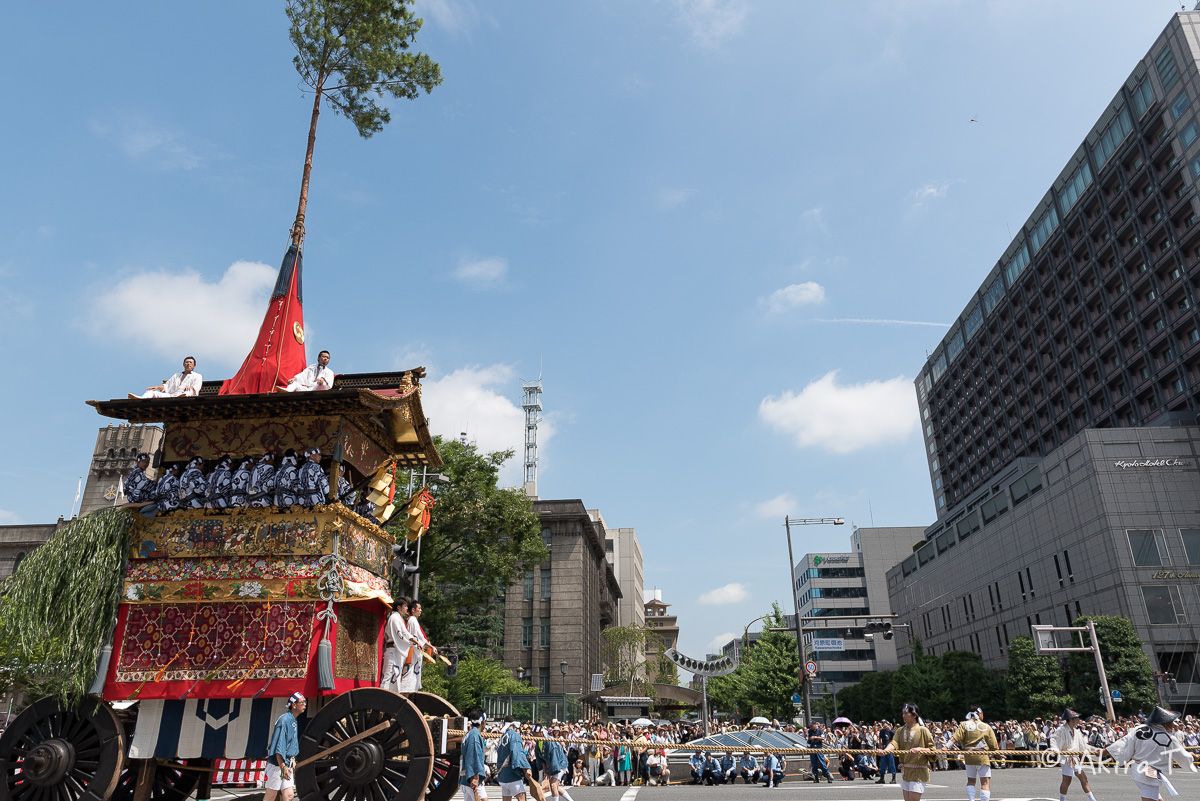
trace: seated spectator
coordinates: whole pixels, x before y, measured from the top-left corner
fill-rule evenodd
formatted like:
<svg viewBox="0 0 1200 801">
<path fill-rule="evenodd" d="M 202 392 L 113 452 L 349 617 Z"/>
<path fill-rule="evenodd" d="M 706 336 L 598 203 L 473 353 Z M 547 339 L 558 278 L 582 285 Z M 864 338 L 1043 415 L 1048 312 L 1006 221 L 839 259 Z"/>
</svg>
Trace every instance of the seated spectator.
<svg viewBox="0 0 1200 801">
<path fill-rule="evenodd" d="M 150 387 L 140 396 L 129 393 L 129 398 L 136 399 L 165 398 L 185 396 L 194 397 L 199 393 L 203 380 L 201 374 L 194 371 L 196 360 L 190 356 L 184 359 L 182 371 L 175 374 L 162 384 Z"/>
<path fill-rule="evenodd" d="M 588 782 L 587 772 L 582 758 L 577 758 L 573 765 L 571 775 L 572 780 L 571 785 L 580 787 L 587 786 Z"/>
<path fill-rule="evenodd" d="M 648 784 L 654 786 L 662 783 L 663 769 L 663 758 L 658 751 L 650 751 L 647 756 L 646 760 L 647 762 Z"/>
</svg>

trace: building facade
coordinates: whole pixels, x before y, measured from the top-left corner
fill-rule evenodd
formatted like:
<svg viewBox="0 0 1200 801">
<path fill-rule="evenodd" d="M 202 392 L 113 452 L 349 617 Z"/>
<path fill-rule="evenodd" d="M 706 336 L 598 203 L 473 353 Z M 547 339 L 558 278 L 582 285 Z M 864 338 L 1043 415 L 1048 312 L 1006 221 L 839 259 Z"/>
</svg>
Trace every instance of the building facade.
<svg viewBox="0 0 1200 801">
<path fill-rule="evenodd" d="M 1190 696 L 1200 699 L 1200 673 L 1197 669 L 1200 610 L 1200 427 L 1086 429 L 1040 460 L 1017 462 L 996 477 L 997 488 L 976 493 L 959 513 L 927 529 L 925 544 L 886 574 L 892 607 L 930 654 L 966 649 L 980 654 L 988 667 L 1004 667 L 1012 637 L 1030 634 L 1032 625 L 1071 625 L 1081 615 L 1112 615 L 1130 619 L 1155 669 L 1176 674 L 1179 690 L 1169 700 L 1177 705 Z M 910 638 L 897 635 L 901 661 L 908 659 Z"/>
<path fill-rule="evenodd" d="M 125 502 L 122 480 L 135 466 L 139 454 L 148 453 L 152 456 L 148 473 L 155 477 L 161 462 L 163 430 L 155 426 L 122 424 L 110 425 L 99 429 L 86 483 L 83 490 L 79 512 L 81 516 L 92 510 Z"/>
<path fill-rule="evenodd" d="M 616 624 L 621 591 L 612 567 L 606 557 L 604 525 L 599 515 L 588 512 L 581 500 L 536 500 L 532 506 L 542 525 L 542 536 L 551 553 L 544 562 L 508 588 L 504 597 L 503 663 L 543 693 L 586 694 L 590 689 L 592 675 L 602 673 L 601 630 Z"/>
<path fill-rule="evenodd" d="M 648 599 L 644 603 L 645 624 L 656 636 L 647 638 L 646 658 L 647 664 L 655 664 L 665 650 L 678 647 L 679 629 L 676 616 L 667 612 L 671 605 L 662 601 L 662 590 L 655 588 L 650 591 Z"/>
<path fill-rule="evenodd" d="M 915 381 L 937 514 L 943 520 L 1017 458 L 1043 458 L 1082 430 L 1163 424 L 1180 420 L 1194 423 L 1200 404 L 1200 215 L 1195 188 L 1200 169 L 1200 12 L 1176 12 L 1144 58 L 1136 66 L 927 361 Z"/>
<path fill-rule="evenodd" d="M 643 590 L 643 565 L 642 552 L 635 528 L 608 528 L 606 532 L 606 550 L 608 561 L 612 566 L 621 590 L 621 597 L 618 609 L 618 626 L 645 626 L 645 612 Z"/>
<path fill-rule="evenodd" d="M 923 539 L 924 529 L 917 527 L 885 527 L 881 528 L 855 528 L 850 535 L 850 552 L 806 554 L 794 567 L 793 575 L 801 619 L 805 622 L 805 653 L 818 664 L 818 680 L 831 682 L 837 687 L 857 682 L 868 672 L 894 669 L 899 666 L 896 642 L 877 635 L 870 640 L 866 638 L 865 627 L 868 622 L 892 614 L 887 581 L 887 570 L 912 552 L 913 545 Z M 806 618 L 853 617 L 858 620 L 837 622 L 824 629 L 812 629 Z M 842 650 L 818 650 L 818 639 L 826 647 L 841 641 Z"/>
<path fill-rule="evenodd" d="M 64 520 L 60 517 L 58 523 L 27 525 L 8 525 L 0 526 L 0 581 L 14 573 L 24 559 L 51 537 Z"/>
</svg>

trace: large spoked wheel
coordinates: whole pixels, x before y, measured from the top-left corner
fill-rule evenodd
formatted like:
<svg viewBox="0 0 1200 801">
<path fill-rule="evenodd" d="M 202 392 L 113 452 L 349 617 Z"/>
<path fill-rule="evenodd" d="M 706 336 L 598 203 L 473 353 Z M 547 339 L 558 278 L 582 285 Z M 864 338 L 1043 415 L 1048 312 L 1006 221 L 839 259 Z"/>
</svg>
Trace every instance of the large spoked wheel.
<svg viewBox="0 0 1200 801">
<path fill-rule="evenodd" d="M 319 755 L 318 759 L 296 769 L 296 785 L 301 800 L 332 799 L 339 801 L 418 801 L 430 782 L 433 764 L 431 735 L 422 714 L 409 700 L 388 690 L 365 688 L 349 691 L 330 700 L 309 723 L 300 742 L 299 763 Z M 383 723 L 389 724 L 386 728 L 343 746 L 339 745 Z"/>
<path fill-rule="evenodd" d="M 183 801 L 188 798 L 200 783 L 201 773 L 171 764 L 154 764 L 150 800 L 155 801 Z M 132 801 L 137 783 L 142 761 L 136 760 L 128 763 L 119 778 L 117 786 L 111 797 L 111 801 Z M 209 768 L 214 761 L 207 759 L 180 760 L 180 765 Z"/>
<path fill-rule="evenodd" d="M 57 699 L 48 697 L 40 700 L 24 710 L 0 736 L 0 764 L 3 770 L 3 779 L 0 783 L 0 801 L 104 801 L 112 794 L 120 775 L 126 744 L 124 729 L 107 703 L 93 699 L 82 699 L 76 707 L 65 706 Z"/>
<path fill-rule="evenodd" d="M 460 775 L 461 748 L 453 748 L 446 754 L 435 754 L 433 758 L 433 767 L 430 782 L 426 791 L 426 801 L 449 801 L 457 795 Z M 437 695 L 421 692 L 412 692 L 406 696 L 423 715 L 438 717 L 446 716 L 457 718 L 461 715 L 454 705 Z"/>
</svg>

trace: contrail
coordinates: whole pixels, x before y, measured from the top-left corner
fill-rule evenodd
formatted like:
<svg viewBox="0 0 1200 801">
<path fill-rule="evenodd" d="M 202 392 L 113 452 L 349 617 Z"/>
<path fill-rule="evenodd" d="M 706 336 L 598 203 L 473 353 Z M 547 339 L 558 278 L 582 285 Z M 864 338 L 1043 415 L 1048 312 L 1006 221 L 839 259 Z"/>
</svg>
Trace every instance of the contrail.
<svg viewBox="0 0 1200 801">
<path fill-rule="evenodd" d="M 890 319 L 856 318 L 845 318 L 825 319 L 817 318 L 812 322 L 827 323 L 881 324 L 888 325 L 927 326 L 932 327 L 949 328 L 950 324 L 945 323 Z"/>
</svg>

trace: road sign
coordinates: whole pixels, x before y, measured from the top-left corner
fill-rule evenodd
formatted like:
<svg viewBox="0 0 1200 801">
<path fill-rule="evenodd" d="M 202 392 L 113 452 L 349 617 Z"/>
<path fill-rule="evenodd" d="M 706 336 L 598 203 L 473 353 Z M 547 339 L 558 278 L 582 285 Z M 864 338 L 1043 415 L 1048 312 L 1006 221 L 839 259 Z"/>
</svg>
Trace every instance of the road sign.
<svg viewBox="0 0 1200 801">
<path fill-rule="evenodd" d="M 840 652 L 845 650 L 843 638 L 813 638 L 812 643 L 813 651 L 835 651 Z"/>
<path fill-rule="evenodd" d="M 1114 690 L 1112 692 L 1112 697 L 1114 702 L 1122 702 L 1122 697 L 1120 691 Z"/>
<path fill-rule="evenodd" d="M 817 666 L 816 662 L 812 660 L 808 660 L 805 665 L 806 671 L 810 677 L 816 676 L 817 672 Z"/>
<path fill-rule="evenodd" d="M 801 694 L 797 692 L 793 694 L 791 699 L 793 704 L 798 705 L 802 704 L 802 698 Z"/>
</svg>

